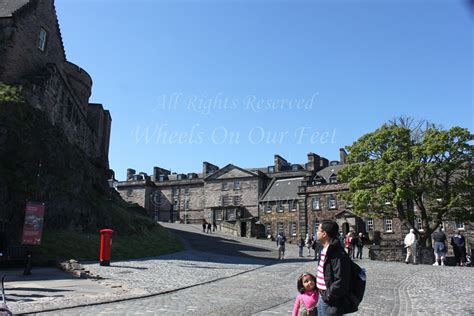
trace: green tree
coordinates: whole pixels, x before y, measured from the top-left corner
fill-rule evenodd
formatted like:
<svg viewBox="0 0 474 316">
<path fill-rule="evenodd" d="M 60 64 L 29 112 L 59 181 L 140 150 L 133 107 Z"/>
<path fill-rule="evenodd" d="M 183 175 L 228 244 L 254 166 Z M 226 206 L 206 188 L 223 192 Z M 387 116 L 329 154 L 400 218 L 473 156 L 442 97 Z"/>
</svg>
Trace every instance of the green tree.
<svg viewBox="0 0 474 316">
<path fill-rule="evenodd" d="M 23 98 L 21 94 L 21 87 L 4 84 L 4 83 L 0 82 L 0 104 L 13 103 L 22 103 L 24 102 Z"/>
<path fill-rule="evenodd" d="M 405 227 L 414 229 L 420 236 L 420 242 L 426 246 L 431 246 L 431 234 L 443 220 L 473 221 L 473 175 L 472 171 L 473 135 L 468 129 L 457 127 L 445 130 L 428 123 L 422 124 L 413 124 L 413 121 L 401 118 L 382 126 L 375 131 L 364 135 L 350 146 L 346 147 L 349 153 L 348 158 L 349 164 L 338 173 L 338 180 L 349 184 L 349 192 L 343 195 L 345 199 L 352 202 L 354 212 L 359 215 L 381 218 L 398 218 Z M 415 224 L 415 207 L 422 221 L 423 231 L 419 232 Z"/>
</svg>

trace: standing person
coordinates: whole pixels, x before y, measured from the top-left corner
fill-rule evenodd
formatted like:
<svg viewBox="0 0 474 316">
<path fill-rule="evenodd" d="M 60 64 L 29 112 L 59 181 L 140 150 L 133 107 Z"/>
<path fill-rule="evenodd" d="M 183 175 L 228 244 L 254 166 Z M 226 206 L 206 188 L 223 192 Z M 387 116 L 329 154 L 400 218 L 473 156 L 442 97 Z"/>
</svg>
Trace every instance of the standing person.
<svg viewBox="0 0 474 316">
<path fill-rule="evenodd" d="M 206 231 L 207 224 L 206 220 L 203 219 L 202 223 L 203 233 L 207 232 Z"/>
<path fill-rule="evenodd" d="M 339 228 L 337 223 L 331 220 L 325 220 L 319 225 L 317 233 L 317 238 L 323 248 L 321 251 L 321 255 L 317 269 L 316 282 L 319 294 L 318 313 L 319 316 L 333 315 L 342 315 L 346 309 L 350 306 L 349 297 L 351 273 L 351 260 L 345 252 L 338 238 L 338 234 Z"/>
<path fill-rule="evenodd" d="M 312 246 L 312 240 L 309 234 L 306 234 L 306 236 L 305 243 L 308 250 L 308 256 L 310 256 L 310 250 Z"/>
<path fill-rule="evenodd" d="M 443 265 L 444 267 L 444 260 L 447 250 L 447 238 L 444 232 L 444 229 L 440 228 L 432 235 L 432 241 L 434 246 L 435 262 L 433 265 Z"/>
<path fill-rule="evenodd" d="M 284 232 L 279 232 L 279 233 L 276 240 L 277 244 L 278 254 L 278 258 L 279 260 L 283 260 L 284 259 L 285 249 L 286 238 L 283 233 Z"/>
<path fill-rule="evenodd" d="M 217 224 L 215 220 L 213 222 L 213 231 L 214 233 L 217 229 Z"/>
<path fill-rule="evenodd" d="M 364 237 L 362 233 L 360 231 L 359 233 L 355 240 L 356 240 L 355 244 L 357 248 L 357 251 L 356 258 L 362 259 L 363 251 L 364 241 Z"/>
<path fill-rule="evenodd" d="M 414 233 L 414 229 L 410 229 L 410 231 L 405 237 L 404 241 L 405 247 L 407 250 L 407 254 L 405 262 L 405 263 L 409 265 L 410 257 L 413 256 L 413 264 L 416 264 L 416 249 L 417 243 L 416 236 Z"/>
<path fill-rule="evenodd" d="M 452 245 L 455 257 L 456 263 L 462 266 L 465 264 L 466 255 L 465 238 L 462 234 L 462 232 L 458 229 L 453 237 L 451 237 L 451 245 Z"/>
<path fill-rule="evenodd" d="M 313 235 L 313 243 L 312 248 L 314 251 L 314 259 L 312 260 L 316 261 L 320 259 L 319 257 L 320 257 L 321 246 L 317 239 L 317 238 L 318 237 Z"/>
<path fill-rule="evenodd" d="M 354 258 L 354 243 L 353 236 L 352 232 L 348 232 L 345 239 L 345 244 L 346 250 L 349 256 L 349 257 Z"/>
<path fill-rule="evenodd" d="M 212 225 L 210 222 L 207 224 L 207 233 L 211 233 Z"/>
<path fill-rule="evenodd" d="M 307 316 L 305 315 L 313 316 L 317 316 L 317 311 L 318 293 L 316 287 L 316 280 L 315 276 L 309 273 L 304 273 L 297 279 L 297 288 L 299 293 L 296 298 L 292 314 L 292 316 Z"/>
<path fill-rule="evenodd" d="M 299 234 L 298 240 L 297 241 L 297 245 L 299 248 L 299 257 L 303 257 L 303 251 L 305 243 L 305 241 L 302 236 L 302 234 Z"/>
</svg>

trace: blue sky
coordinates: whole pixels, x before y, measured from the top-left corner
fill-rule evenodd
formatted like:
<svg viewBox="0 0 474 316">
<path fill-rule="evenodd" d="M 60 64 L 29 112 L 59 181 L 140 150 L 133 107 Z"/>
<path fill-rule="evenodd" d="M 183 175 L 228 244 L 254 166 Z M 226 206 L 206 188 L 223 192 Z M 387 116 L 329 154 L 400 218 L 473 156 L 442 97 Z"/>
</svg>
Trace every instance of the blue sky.
<svg viewBox="0 0 474 316">
<path fill-rule="evenodd" d="M 222 167 L 230 163 L 246 168 L 273 165 L 273 154 L 279 154 L 292 163 L 305 163 L 309 151 L 334 160 L 339 158 L 338 150 L 391 119 L 401 115 L 430 120 L 447 128 L 457 125 L 473 130 L 473 13 L 464 1 L 356 1 L 243 1 L 55 0 L 67 58 L 83 68 L 92 76 L 94 84 L 91 102 L 102 103 L 111 113 L 113 119 L 109 160 L 118 180 L 123 180 L 128 167 L 151 174 L 154 165 L 179 173 L 200 172 L 204 160 Z"/>
</svg>

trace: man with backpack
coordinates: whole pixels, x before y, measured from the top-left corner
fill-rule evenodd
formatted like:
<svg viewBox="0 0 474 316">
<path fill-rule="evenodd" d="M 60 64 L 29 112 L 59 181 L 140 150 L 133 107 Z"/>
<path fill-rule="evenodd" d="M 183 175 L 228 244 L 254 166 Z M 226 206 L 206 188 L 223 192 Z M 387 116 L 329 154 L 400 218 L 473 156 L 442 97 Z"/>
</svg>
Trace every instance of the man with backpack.
<svg viewBox="0 0 474 316">
<path fill-rule="evenodd" d="M 283 260 L 284 258 L 285 248 L 286 238 L 282 232 L 279 232 L 279 233 L 276 239 L 278 250 L 278 258 L 279 260 Z"/>
<path fill-rule="evenodd" d="M 317 281 L 316 285 L 319 293 L 318 312 L 318 316 L 333 315 L 341 315 L 345 313 L 351 313 L 356 311 L 361 300 L 365 289 L 365 272 L 351 260 L 343 248 L 338 238 L 339 225 L 335 222 L 330 220 L 325 220 L 319 225 L 317 233 L 317 238 L 323 248 L 321 253 L 316 276 Z"/>
</svg>

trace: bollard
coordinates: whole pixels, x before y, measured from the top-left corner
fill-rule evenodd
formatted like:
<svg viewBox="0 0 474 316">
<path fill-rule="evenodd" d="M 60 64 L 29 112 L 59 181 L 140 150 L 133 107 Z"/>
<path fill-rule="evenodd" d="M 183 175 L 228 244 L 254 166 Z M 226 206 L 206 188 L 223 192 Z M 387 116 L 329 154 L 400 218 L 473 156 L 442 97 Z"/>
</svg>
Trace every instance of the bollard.
<svg viewBox="0 0 474 316">
<path fill-rule="evenodd" d="M 24 270 L 23 275 L 31 275 L 32 263 L 32 254 L 28 251 L 26 254 L 26 259 L 25 266 Z"/>
</svg>

